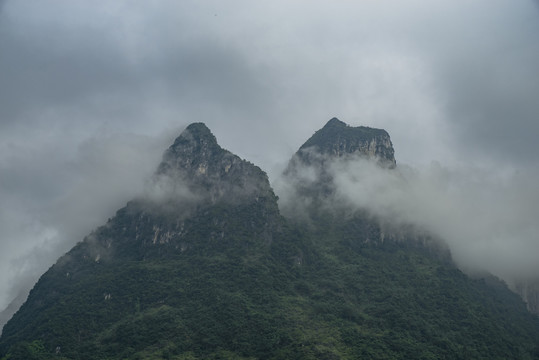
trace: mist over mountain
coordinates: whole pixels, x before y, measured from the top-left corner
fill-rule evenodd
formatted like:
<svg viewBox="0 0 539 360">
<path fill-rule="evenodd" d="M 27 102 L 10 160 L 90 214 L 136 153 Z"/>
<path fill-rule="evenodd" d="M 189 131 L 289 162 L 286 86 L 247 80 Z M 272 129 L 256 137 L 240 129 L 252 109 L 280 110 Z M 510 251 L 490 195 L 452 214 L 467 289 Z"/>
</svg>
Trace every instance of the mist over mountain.
<svg viewBox="0 0 539 360">
<path fill-rule="evenodd" d="M 536 195 L 526 178 L 531 174 L 511 174 L 503 178 L 495 171 L 478 168 L 448 168 L 436 162 L 422 168 L 402 164 L 395 167 L 394 149 L 390 141 L 382 145 L 376 145 L 376 130 L 372 130 L 370 137 L 365 138 L 365 132 L 369 129 L 362 127 L 348 127 L 348 134 L 361 131 L 364 143 L 363 150 L 356 146 L 347 151 L 338 151 L 347 148 L 346 141 L 338 131 L 347 129 L 347 125 L 333 119 L 302 146 L 289 163 L 284 176 L 275 182 L 276 191 L 281 197 L 282 212 L 293 214 L 303 214 L 313 200 L 313 196 L 305 196 L 315 188 L 323 187 L 324 197 L 316 196 L 317 207 L 332 211 L 345 209 L 349 212 L 360 210 L 367 212 L 390 229 L 396 224 L 399 229 L 411 228 L 422 236 L 438 238 L 451 251 L 453 259 L 461 269 L 471 275 L 489 272 L 503 279 L 530 304 L 530 309 L 535 309 L 537 304 L 535 286 L 539 271 L 539 264 L 534 255 L 537 250 L 535 216 L 536 210 L 532 202 Z M 328 139 L 337 139 L 332 150 L 324 141 Z M 320 151 L 312 151 L 311 143 L 319 143 Z M 514 187 L 515 181 L 520 184 L 519 190 Z M 374 163 L 369 155 L 375 158 Z"/>
<path fill-rule="evenodd" d="M 141 192 L 165 150 L 189 122 L 206 122 L 223 147 L 265 169 L 278 196 L 281 192 L 278 178 L 293 152 L 333 115 L 351 124 L 387 129 L 397 152 L 398 169 L 408 180 L 370 202 L 375 211 L 393 214 L 407 223 L 415 219 L 443 234 L 462 267 L 485 268 L 511 284 L 522 278 L 533 279 L 537 274 L 539 192 L 538 103 L 539 53 L 539 13 L 536 1 L 462 0 L 447 2 L 424 0 L 399 1 L 393 0 L 345 2 L 309 1 L 248 2 L 235 0 L 129 2 L 52 0 L 45 2 L 22 0 L 0 0 L 0 70 L 0 200 L 0 309 L 27 292 L 54 261 Z M 373 176 L 369 186 L 383 188 L 389 178 L 383 174 L 379 181 Z M 398 207 L 395 197 L 407 199 L 416 206 Z M 353 202 L 370 200 L 365 193 Z M 348 185 L 355 176 L 339 179 Z"/>
<path fill-rule="evenodd" d="M 373 241 L 398 241 L 405 238 L 408 243 L 415 242 L 427 247 L 432 247 L 439 256 L 446 256 L 448 252 L 447 245 L 436 233 L 414 218 L 398 218 L 399 213 L 408 203 L 400 204 L 400 208 L 390 203 L 390 212 L 380 211 L 376 206 L 388 190 L 378 186 L 390 179 L 396 183 L 385 186 L 398 186 L 397 182 L 407 182 L 406 178 L 396 166 L 395 153 L 389 134 L 384 130 L 365 127 L 352 127 L 333 117 L 326 125 L 305 142 L 293 156 L 277 186 L 282 197 L 280 204 L 282 212 L 290 218 L 309 222 L 316 221 L 327 221 L 328 218 L 339 219 L 357 216 L 368 219 L 371 225 L 379 228 L 379 238 L 368 240 Z M 404 200 L 395 198 L 395 203 Z"/>
<path fill-rule="evenodd" d="M 0 355 L 8 359 L 122 359 L 155 358 L 186 359 L 248 358 L 271 359 L 310 358 L 499 358 L 538 359 L 539 318 L 527 311 L 524 301 L 493 275 L 471 278 L 458 269 L 452 243 L 426 216 L 425 210 L 431 211 L 405 171 L 396 166 L 393 147 L 387 131 L 363 127 L 350 127 L 334 117 L 299 148 L 278 182 L 278 199 L 264 170 L 222 148 L 204 123 L 191 123 L 165 152 L 147 188 L 64 255 L 39 280 L 21 308 L 5 326 L 0 341 Z"/>
</svg>

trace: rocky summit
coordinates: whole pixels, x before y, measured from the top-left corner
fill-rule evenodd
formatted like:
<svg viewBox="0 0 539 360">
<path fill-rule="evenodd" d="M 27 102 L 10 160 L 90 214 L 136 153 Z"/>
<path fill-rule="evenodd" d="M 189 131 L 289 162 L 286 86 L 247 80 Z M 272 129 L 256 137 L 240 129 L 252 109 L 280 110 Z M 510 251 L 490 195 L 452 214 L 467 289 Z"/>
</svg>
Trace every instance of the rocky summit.
<svg viewBox="0 0 539 360">
<path fill-rule="evenodd" d="M 496 278 L 471 279 L 453 264 L 450 254 L 421 241 L 408 229 L 395 229 L 399 236 L 391 242 L 379 219 L 364 211 L 331 210 L 336 190 L 328 169 L 333 161 L 369 161 L 391 172 L 395 167 L 394 151 L 388 134 L 383 130 L 349 126 L 334 117 L 295 153 L 282 180 L 292 182 L 289 202 L 302 203 L 296 212 L 283 212 L 265 173 L 258 167 L 220 147 L 211 131 L 202 123 L 190 124 L 165 152 L 149 190 L 120 209 L 113 218 L 79 242 L 40 278 L 19 310 L 5 326 L 0 341 L 1 360 L 64 359 L 446 359 L 539 359 L 539 319 L 528 311 L 522 299 Z M 297 181 L 303 171 L 309 174 L 310 182 Z"/>
<path fill-rule="evenodd" d="M 284 173 L 287 183 L 294 188 L 294 191 L 311 202 L 317 203 L 317 206 L 312 206 L 308 211 L 317 212 L 323 202 L 334 195 L 335 189 L 332 166 L 336 163 L 348 162 L 360 159 L 374 162 L 383 168 L 392 169 L 396 167 L 396 163 L 393 146 L 388 133 L 384 130 L 365 127 L 352 127 L 336 118 L 331 118 L 323 128 L 315 132 L 298 150 L 292 157 Z"/>
<path fill-rule="evenodd" d="M 362 126 L 356 127 L 351 127 L 345 123 L 336 118 L 332 118 L 323 128 L 319 130 L 309 139 L 302 145 L 296 154 L 302 162 L 309 163 L 313 161 L 313 152 L 318 155 L 333 157 L 360 156 L 367 158 L 374 159 L 381 165 L 393 168 L 396 164 L 393 146 L 388 133 L 382 129 L 376 129 Z"/>
<path fill-rule="evenodd" d="M 260 168 L 223 149 L 218 145 L 215 137 L 203 123 L 195 123 L 188 126 L 165 153 L 156 173 L 156 178 L 165 178 L 172 187 L 184 186 L 188 192 L 209 201 L 213 203 L 223 200 L 232 201 L 239 198 L 262 197 L 272 193 L 267 176 Z"/>
</svg>

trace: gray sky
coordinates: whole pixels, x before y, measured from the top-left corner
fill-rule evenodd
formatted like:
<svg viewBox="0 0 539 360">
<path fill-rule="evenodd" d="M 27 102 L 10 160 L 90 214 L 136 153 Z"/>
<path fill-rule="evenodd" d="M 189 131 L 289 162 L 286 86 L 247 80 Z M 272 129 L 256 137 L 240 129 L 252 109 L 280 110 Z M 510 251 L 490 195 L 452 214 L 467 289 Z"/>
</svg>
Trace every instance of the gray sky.
<svg viewBox="0 0 539 360">
<path fill-rule="evenodd" d="M 450 188 L 460 193 L 463 202 L 450 205 L 456 215 L 465 207 L 485 220 L 460 236 L 458 244 L 463 244 L 465 236 L 487 234 L 468 261 L 489 265 L 507 256 L 507 268 L 519 265 L 521 257 L 538 247 L 533 218 L 539 214 L 537 176 L 539 167 L 537 139 L 539 123 L 539 7 L 532 0 L 456 0 L 270 1 L 162 1 L 0 0 L 0 254 L 0 309 L 27 281 L 34 281 L 56 258 L 111 215 L 142 188 L 159 161 L 162 152 L 188 123 L 201 120 L 211 128 L 222 146 L 264 168 L 273 180 L 294 151 L 333 115 L 350 124 L 385 128 L 392 136 L 398 164 L 409 164 L 426 181 L 436 174 L 435 190 L 423 211 L 434 204 L 433 199 L 448 200 L 440 194 Z M 509 216 L 495 241 L 490 243 L 492 221 Z M 526 258 L 526 269 L 537 274 L 537 268 Z M 446 213 L 441 210 L 437 223 Z"/>
</svg>

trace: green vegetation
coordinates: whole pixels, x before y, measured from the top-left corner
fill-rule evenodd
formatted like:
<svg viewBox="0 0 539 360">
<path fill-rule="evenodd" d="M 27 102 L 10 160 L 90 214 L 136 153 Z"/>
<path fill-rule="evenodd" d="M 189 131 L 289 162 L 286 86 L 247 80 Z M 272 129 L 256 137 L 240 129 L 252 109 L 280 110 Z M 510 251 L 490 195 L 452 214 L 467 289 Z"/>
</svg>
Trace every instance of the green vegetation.
<svg viewBox="0 0 539 360">
<path fill-rule="evenodd" d="M 177 161 L 172 157 L 159 169 L 173 172 L 177 165 L 197 176 L 206 176 L 213 195 L 222 193 L 221 180 L 244 186 L 254 179 L 261 186 L 236 202 L 231 196 L 216 197 L 195 206 L 173 198 L 158 204 L 139 200 L 131 202 L 104 226 L 98 229 L 64 256 L 41 277 L 23 306 L 5 326 L 0 341 L 0 358 L 4 360 L 55 359 L 113 360 L 138 359 L 539 359 L 539 318 L 529 313 L 521 299 L 499 282 L 471 279 L 455 268 L 447 254 L 409 239 L 381 241 L 381 228 L 364 213 L 332 215 L 311 208 L 312 224 L 297 223 L 280 216 L 276 200 L 263 171 L 217 148 L 213 136 L 201 123 L 189 127 L 189 136 L 180 137 L 166 155 L 176 152 L 188 157 Z M 203 164 L 205 172 L 197 171 Z"/>
<path fill-rule="evenodd" d="M 153 252 L 151 257 L 140 258 L 137 251 L 97 262 L 92 258 L 85 259 L 82 251 L 89 242 L 81 243 L 46 273 L 33 290 L 28 301 L 6 326 L 0 343 L 5 359 L 355 359 L 432 359 L 445 358 L 532 359 L 538 357 L 539 321 L 528 313 L 522 301 L 503 287 L 494 288 L 483 281 L 471 280 L 448 262 L 438 259 L 420 247 L 407 247 L 397 243 L 365 243 L 363 238 L 351 238 L 343 229 L 353 227 L 350 223 L 365 221 L 357 218 L 339 224 L 332 220 L 319 229 L 288 225 L 283 218 L 272 219 L 280 223 L 270 242 L 258 230 L 246 231 L 253 210 L 218 206 L 193 219 L 195 232 L 190 240 L 198 246 L 183 252 Z M 216 219 L 226 219 L 230 236 L 224 248 L 211 240 L 212 225 Z M 99 230 L 96 236 L 111 236 L 120 229 L 130 228 L 120 213 L 105 230 Z"/>
</svg>

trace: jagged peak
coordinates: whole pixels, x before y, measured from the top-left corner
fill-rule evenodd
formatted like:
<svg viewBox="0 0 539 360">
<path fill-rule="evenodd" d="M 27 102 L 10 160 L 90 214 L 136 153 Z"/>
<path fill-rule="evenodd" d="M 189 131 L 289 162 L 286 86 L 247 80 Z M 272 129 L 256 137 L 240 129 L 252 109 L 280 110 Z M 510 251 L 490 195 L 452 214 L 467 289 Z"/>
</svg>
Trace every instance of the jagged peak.
<svg viewBox="0 0 539 360">
<path fill-rule="evenodd" d="M 204 123 L 200 122 L 198 123 L 193 123 L 187 126 L 185 130 L 177 137 L 165 154 L 165 157 L 175 157 L 184 155 L 185 151 L 191 153 L 195 150 L 206 156 L 211 156 L 219 152 L 227 152 L 218 145 L 216 138 L 209 128 Z"/>
<path fill-rule="evenodd" d="M 206 142 L 211 143 L 217 145 L 217 141 L 216 138 L 211 131 L 205 124 L 201 122 L 196 122 L 198 123 L 193 123 L 187 126 L 185 130 L 177 137 L 172 147 L 176 146 L 187 140 L 193 142 Z"/>
<path fill-rule="evenodd" d="M 328 121 L 324 127 L 324 128 L 331 127 L 347 127 L 348 125 L 344 122 L 340 120 L 336 117 L 334 117 Z"/>
<path fill-rule="evenodd" d="M 317 154 L 328 155 L 334 157 L 341 157 L 353 154 L 357 154 L 371 158 L 376 158 L 380 163 L 387 164 L 391 167 L 395 166 L 394 150 L 388 133 L 384 130 L 362 126 L 354 127 L 349 125 L 335 117 L 326 123 L 324 127 L 319 130 L 299 148 L 298 155 L 307 150 L 314 150 Z"/>
<path fill-rule="evenodd" d="M 207 126 L 203 123 L 192 123 L 177 137 L 173 144 L 165 151 L 162 161 L 155 174 L 156 181 L 164 181 L 172 184 L 173 190 L 178 183 L 188 187 L 191 193 L 197 193 L 198 197 L 209 197 L 214 202 L 220 199 L 252 197 L 272 193 L 267 174 L 255 165 L 224 149 L 218 144 L 216 138 Z"/>
<path fill-rule="evenodd" d="M 164 152 L 162 161 L 157 170 L 157 174 L 168 173 L 171 169 L 178 170 L 190 168 L 201 164 L 206 163 L 210 160 L 227 155 L 235 156 L 221 147 L 217 142 L 216 138 L 209 128 L 202 122 L 189 124 L 176 139 L 172 145 Z"/>
</svg>

